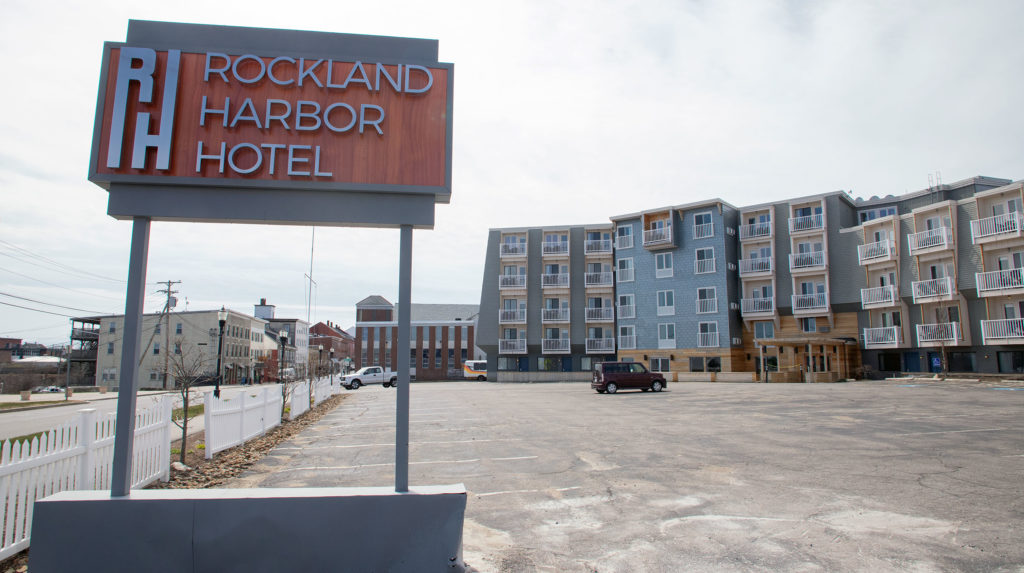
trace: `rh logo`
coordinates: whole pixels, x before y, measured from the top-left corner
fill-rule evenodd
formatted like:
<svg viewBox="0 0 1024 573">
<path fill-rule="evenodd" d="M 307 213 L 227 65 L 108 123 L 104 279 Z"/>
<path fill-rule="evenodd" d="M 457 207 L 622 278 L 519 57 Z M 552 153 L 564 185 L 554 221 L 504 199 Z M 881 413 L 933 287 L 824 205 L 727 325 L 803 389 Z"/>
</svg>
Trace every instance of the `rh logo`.
<svg viewBox="0 0 1024 573">
<path fill-rule="evenodd" d="M 128 104 L 130 82 L 135 81 L 139 83 L 139 103 L 152 103 L 157 82 L 154 78 L 157 60 L 157 51 L 148 48 L 122 47 L 120 51 L 108 145 L 107 168 L 120 168 Z M 138 112 L 135 121 L 134 142 L 131 165 L 132 169 L 146 169 L 146 150 L 154 147 L 157 151 L 156 169 L 169 170 L 180 61 L 180 50 L 168 50 L 167 63 L 163 83 L 163 90 L 159 129 L 156 133 L 151 133 L 150 112 Z"/>
</svg>

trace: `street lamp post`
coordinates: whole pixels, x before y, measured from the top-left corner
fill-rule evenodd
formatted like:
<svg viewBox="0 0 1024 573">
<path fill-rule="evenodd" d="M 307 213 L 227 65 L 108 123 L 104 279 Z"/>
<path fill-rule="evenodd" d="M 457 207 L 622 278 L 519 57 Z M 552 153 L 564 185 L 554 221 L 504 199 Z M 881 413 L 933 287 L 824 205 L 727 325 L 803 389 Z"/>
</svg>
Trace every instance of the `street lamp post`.
<svg viewBox="0 0 1024 573">
<path fill-rule="evenodd" d="M 284 369 L 285 347 L 287 343 L 287 333 L 283 332 L 279 336 L 280 345 L 281 349 L 279 355 L 279 383 L 284 383 Z"/>
<path fill-rule="evenodd" d="M 334 362 L 334 350 L 333 344 L 329 351 L 329 361 L 330 377 L 330 381 L 333 387 Z"/>
<path fill-rule="evenodd" d="M 322 374 L 322 363 L 323 345 L 319 343 L 318 348 L 318 352 L 317 375 L 318 379 Z"/>
<path fill-rule="evenodd" d="M 219 333 L 217 359 L 217 372 L 215 382 L 214 396 L 219 399 L 220 395 L 220 388 L 222 360 L 223 338 L 227 315 L 227 310 L 223 307 L 218 311 Z"/>
</svg>

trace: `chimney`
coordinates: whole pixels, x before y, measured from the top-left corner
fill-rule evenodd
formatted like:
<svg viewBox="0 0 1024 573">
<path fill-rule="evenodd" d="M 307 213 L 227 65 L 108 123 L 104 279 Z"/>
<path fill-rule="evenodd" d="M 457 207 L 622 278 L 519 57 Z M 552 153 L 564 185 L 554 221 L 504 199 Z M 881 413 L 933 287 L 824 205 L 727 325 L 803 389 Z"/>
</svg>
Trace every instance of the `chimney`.
<svg viewBox="0 0 1024 573">
<path fill-rule="evenodd" d="M 260 300 L 260 304 L 261 306 L 266 305 L 266 300 L 265 298 L 261 298 Z"/>
</svg>

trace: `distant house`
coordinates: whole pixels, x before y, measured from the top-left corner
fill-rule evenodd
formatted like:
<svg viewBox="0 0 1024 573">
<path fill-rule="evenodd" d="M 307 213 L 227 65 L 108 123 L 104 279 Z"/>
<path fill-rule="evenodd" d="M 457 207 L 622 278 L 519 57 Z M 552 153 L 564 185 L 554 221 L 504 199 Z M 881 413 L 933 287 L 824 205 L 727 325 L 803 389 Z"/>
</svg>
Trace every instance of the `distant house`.
<svg viewBox="0 0 1024 573">
<path fill-rule="evenodd" d="M 23 339 L 9 338 L 0 338 L 0 363 L 12 362 L 12 357 L 15 353 L 17 348 L 21 345 Z"/>
<path fill-rule="evenodd" d="M 310 352 L 318 352 L 322 345 L 322 356 L 313 356 L 314 360 L 318 358 L 324 363 L 325 367 L 331 356 L 331 350 L 334 349 L 333 357 L 336 365 L 347 358 L 354 359 L 355 351 L 355 341 L 353 336 L 340 328 L 337 324 L 328 321 L 318 323 L 310 327 L 310 338 L 309 342 Z"/>
<path fill-rule="evenodd" d="M 474 304 L 417 304 L 413 303 L 410 312 L 411 328 L 409 349 L 410 357 L 410 373 L 418 380 L 438 380 L 462 377 L 462 365 L 464 361 L 480 358 L 484 355 L 475 344 L 475 333 L 479 306 Z M 397 368 L 399 347 L 393 343 L 397 338 L 397 313 L 394 305 L 382 296 L 373 295 L 356 304 L 357 314 L 355 332 L 355 367 L 382 365 L 386 368 Z"/>
</svg>

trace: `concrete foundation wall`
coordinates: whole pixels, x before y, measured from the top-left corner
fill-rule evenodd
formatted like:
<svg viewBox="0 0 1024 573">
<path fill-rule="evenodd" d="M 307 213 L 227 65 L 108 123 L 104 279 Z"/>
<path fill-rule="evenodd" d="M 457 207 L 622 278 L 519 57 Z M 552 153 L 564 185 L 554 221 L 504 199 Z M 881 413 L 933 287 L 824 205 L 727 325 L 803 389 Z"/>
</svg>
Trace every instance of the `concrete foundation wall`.
<svg viewBox="0 0 1024 573">
<path fill-rule="evenodd" d="M 516 382 L 520 383 L 529 382 L 590 382 L 592 379 L 592 373 L 588 371 L 584 372 L 528 372 L 498 371 L 495 381 L 500 382 Z"/>
<path fill-rule="evenodd" d="M 197 573 L 311 571 L 463 571 L 461 548 L 466 495 L 463 485 L 418 487 L 407 493 L 396 493 L 389 488 L 330 488 L 187 490 L 139 490 L 124 498 L 111 498 L 107 491 L 63 492 L 36 502 L 32 528 L 31 570 L 35 573 L 83 571 Z"/>
</svg>

